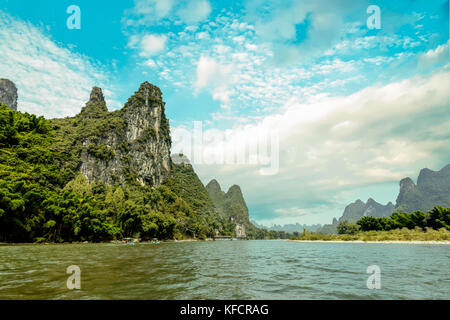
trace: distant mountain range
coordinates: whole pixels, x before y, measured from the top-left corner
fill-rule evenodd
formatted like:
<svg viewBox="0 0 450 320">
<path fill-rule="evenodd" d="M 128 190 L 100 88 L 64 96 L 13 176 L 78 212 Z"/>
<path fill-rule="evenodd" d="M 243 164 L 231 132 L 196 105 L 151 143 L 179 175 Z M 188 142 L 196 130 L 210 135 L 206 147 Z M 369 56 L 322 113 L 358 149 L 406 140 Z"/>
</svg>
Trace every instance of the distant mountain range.
<svg viewBox="0 0 450 320">
<path fill-rule="evenodd" d="M 395 206 L 390 202 L 385 205 L 380 204 L 371 198 L 365 203 L 359 199 L 353 203 L 349 204 L 345 209 L 342 216 L 338 219 L 334 218 L 332 223 L 324 225 L 319 232 L 326 234 L 337 233 L 337 225 L 344 220 L 353 223 L 357 221 L 363 216 L 388 217 L 394 212 L 413 212 L 419 210 L 425 212 L 431 209 L 435 206 L 450 207 L 450 164 L 436 172 L 426 168 L 421 170 L 417 181 L 417 186 L 410 177 L 405 178 L 400 181 L 400 189 Z"/>
<path fill-rule="evenodd" d="M 296 223 L 297 224 L 292 224 L 278 225 L 276 224 L 270 227 L 264 226 L 252 221 L 253 225 L 257 226 L 256 227 L 268 230 L 279 231 L 284 231 L 289 233 L 298 232 L 300 233 L 303 232 L 305 228 L 307 231 L 316 232 L 322 228 L 322 225 L 320 224 L 309 225 Z"/>
</svg>

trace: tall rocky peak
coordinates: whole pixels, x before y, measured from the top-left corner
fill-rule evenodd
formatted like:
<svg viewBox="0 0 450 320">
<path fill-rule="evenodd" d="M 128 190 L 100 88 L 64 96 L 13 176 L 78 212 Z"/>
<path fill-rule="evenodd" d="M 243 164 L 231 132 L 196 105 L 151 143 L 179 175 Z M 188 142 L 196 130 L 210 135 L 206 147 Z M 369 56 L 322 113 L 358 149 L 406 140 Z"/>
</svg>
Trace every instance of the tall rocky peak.
<svg viewBox="0 0 450 320">
<path fill-rule="evenodd" d="M 216 194 L 217 193 L 223 192 L 220 186 L 220 185 L 217 180 L 213 179 L 206 185 L 206 190 L 207 188 L 208 192 Z"/>
<path fill-rule="evenodd" d="M 132 97 L 130 97 L 129 101 L 142 100 L 144 100 L 146 106 L 148 107 L 152 101 L 155 101 L 162 102 L 162 93 L 160 89 L 156 86 L 153 85 L 146 81 L 140 85 L 139 90 L 134 93 Z"/>
<path fill-rule="evenodd" d="M 342 218 L 348 221 L 354 220 L 361 216 L 363 211 L 365 207 L 365 203 L 359 199 L 356 201 L 346 206 L 343 213 Z"/>
<path fill-rule="evenodd" d="M 412 193 L 416 191 L 416 186 L 411 178 L 407 177 L 400 180 L 399 186 L 400 186 L 398 195 L 396 201 L 397 204 L 402 203 L 405 201 L 405 196 Z"/>
<path fill-rule="evenodd" d="M 438 171 L 435 171 L 425 168 L 420 171 L 417 181 L 417 185 L 409 178 L 405 178 L 400 181 L 400 190 L 396 202 L 395 210 L 398 211 L 411 212 L 419 210 L 426 212 L 433 208 L 435 206 L 441 206 L 446 207 L 450 206 L 450 163 Z"/>
<path fill-rule="evenodd" d="M 240 187 L 238 185 L 234 185 L 232 186 L 231 186 L 226 194 L 226 197 L 236 205 L 239 206 L 240 210 L 241 210 L 245 211 L 248 220 L 248 209 L 242 192 Z"/>
<path fill-rule="evenodd" d="M 80 114 L 84 117 L 89 118 L 100 118 L 104 116 L 108 111 L 105 100 L 103 94 L 102 89 L 98 87 L 93 87 L 90 95 L 90 99 L 82 109 Z"/>
<path fill-rule="evenodd" d="M 416 186 L 411 178 L 407 177 L 408 178 L 403 178 L 402 181 L 401 179 L 399 184 L 400 186 L 400 192 L 406 192 L 414 189 L 415 187 Z"/>
<path fill-rule="evenodd" d="M 124 118 L 127 122 L 136 124 L 128 134 L 130 139 L 135 139 L 144 133 L 148 128 L 148 123 L 147 121 L 149 117 L 153 119 L 152 122 L 154 130 L 158 132 L 161 139 L 166 141 L 171 146 L 171 141 L 169 123 L 165 115 L 165 103 L 162 99 L 162 93 L 160 89 L 148 82 L 144 82 L 140 86 L 138 90 L 130 97 L 122 110 L 124 114 Z"/>
<path fill-rule="evenodd" d="M 227 196 L 231 198 L 232 197 L 244 198 L 243 197 L 242 192 L 240 187 L 238 185 L 234 185 L 230 187 L 227 193 Z"/>
<path fill-rule="evenodd" d="M 2 103 L 6 105 L 11 109 L 16 111 L 17 109 L 17 100 L 18 98 L 17 89 L 14 83 L 11 81 L 7 79 L 0 79 L 0 103 Z"/>
<path fill-rule="evenodd" d="M 89 103 L 94 104 L 105 104 L 105 102 L 102 90 L 101 88 L 94 86 L 90 94 L 90 98 Z M 107 111 L 106 109 L 105 111 Z"/>
<path fill-rule="evenodd" d="M 84 138 L 81 156 L 82 162 L 80 168 L 82 175 L 86 177 L 89 182 L 96 181 L 102 181 L 108 184 L 121 183 L 133 181 L 143 185 L 159 185 L 170 172 L 170 150 L 171 144 L 169 123 L 165 115 L 165 108 L 160 89 L 145 81 L 140 87 L 128 100 L 124 107 L 120 111 L 108 112 L 101 89 L 97 87 L 92 88 L 90 99 L 79 115 L 87 128 L 97 128 L 99 129 Z"/>
</svg>

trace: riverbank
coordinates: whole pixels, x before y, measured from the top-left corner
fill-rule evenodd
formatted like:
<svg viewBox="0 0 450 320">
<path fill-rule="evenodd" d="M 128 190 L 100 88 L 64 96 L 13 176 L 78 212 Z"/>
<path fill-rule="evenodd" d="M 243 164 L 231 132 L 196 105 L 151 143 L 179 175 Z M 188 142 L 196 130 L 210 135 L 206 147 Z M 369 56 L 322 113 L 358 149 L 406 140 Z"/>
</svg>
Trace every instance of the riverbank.
<svg viewBox="0 0 450 320">
<path fill-rule="evenodd" d="M 410 229 L 405 228 L 401 229 L 398 229 L 386 231 L 373 231 L 359 232 L 355 234 L 331 234 L 329 235 L 317 233 L 311 233 L 307 232 L 296 238 L 291 238 L 290 241 L 311 241 L 338 242 L 336 243 L 345 242 L 368 243 L 399 243 L 422 244 L 446 244 L 450 243 L 450 231 L 443 228 L 436 230 L 428 228 L 425 231 L 421 229 Z"/>
<path fill-rule="evenodd" d="M 96 242 L 85 241 L 81 242 L 63 242 L 59 243 L 53 242 L 41 242 L 29 243 L 31 242 L 18 243 L 0 242 L 0 245 L 58 245 L 85 244 L 108 243 L 114 244 L 141 243 L 145 244 L 153 242 L 151 240 L 147 240 L 143 241 L 136 239 L 132 239 L 134 240 L 128 242 L 121 240 L 115 240 Z M 208 238 L 204 239 L 174 239 L 158 240 L 162 243 L 183 242 L 199 242 L 216 241 L 212 238 Z"/>
<path fill-rule="evenodd" d="M 445 245 L 450 245 L 450 241 L 417 241 L 413 240 L 409 241 L 394 240 L 386 241 L 381 240 L 379 241 L 373 241 L 351 240 L 346 240 L 348 241 L 342 240 L 288 240 L 286 241 L 293 242 L 300 242 L 313 243 L 311 242 L 320 243 L 362 243 L 369 244 L 367 243 L 376 244 L 412 244 Z"/>
</svg>

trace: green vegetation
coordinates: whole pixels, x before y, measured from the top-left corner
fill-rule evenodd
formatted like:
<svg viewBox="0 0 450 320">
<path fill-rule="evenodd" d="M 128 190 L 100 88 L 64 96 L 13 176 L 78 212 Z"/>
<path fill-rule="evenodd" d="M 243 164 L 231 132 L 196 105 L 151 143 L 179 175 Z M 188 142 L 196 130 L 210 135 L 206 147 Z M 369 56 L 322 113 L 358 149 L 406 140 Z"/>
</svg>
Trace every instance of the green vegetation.
<svg viewBox="0 0 450 320">
<path fill-rule="evenodd" d="M 344 221 L 340 223 L 339 223 L 337 227 L 338 234 L 355 234 L 359 231 L 360 227 L 358 224 L 350 223 L 346 222 L 348 221 Z"/>
<path fill-rule="evenodd" d="M 214 237 L 216 229 L 220 230 L 223 223 L 216 213 L 216 210 L 205 188 L 192 168 L 190 164 L 172 164 L 170 177 L 164 181 L 162 188 L 169 190 L 175 195 L 178 195 L 183 202 L 178 201 L 177 208 L 178 212 L 183 211 L 187 214 L 177 216 L 178 236 L 184 235 L 191 237 L 203 239 L 207 237 Z"/>
<path fill-rule="evenodd" d="M 107 146 L 103 144 L 97 144 L 99 145 L 94 144 L 90 144 L 87 149 L 88 154 L 96 158 L 104 161 L 108 161 L 112 159 L 115 155 L 113 150 L 112 150 Z"/>
<path fill-rule="evenodd" d="M 450 241 L 450 231 L 444 228 L 437 230 L 429 228 L 423 230 L 419 228 L 413 229 L 401 228 L 403 229 L 396 229 L 388 231 L 371 231 L 359 232 L 355 234 L 332 234 L 328 235 L 319 233 L 309 233 L 303 234 L 298 237 L 291 237 L 291 240 L 302 240 L 325 241 L 415 241 Z"/>
<path fill-rule="evenodd" d="M 394 213 L 388 218 L 378 218 L 367 216 L 360 219 L 357 223 L 360 227 L 362 231 L 369 231 L 373 230 L 378 231 L 387 231 L 395 229 L 404 228 L 412 229 L 417 228 L 425 229 L 427 227 L 434 229 L 438 229 L 442 228 L 450 230 L 450 208 L 444 208 L 437 206 L 433 208 L 433 209 L 426 213 L 419 211 L 411 213 Z"/>
<path fill-rule="evenodd" d="M 17 242 L 46 240 L 51 241 L 57 241 L 61 239 L 72 240 L 90 240 L 95 241 L 105 238 L 113 237 L 118 231 L 96 208 L 96 203 L 91 197 L 68 191 L 63 191 L 62 188 L 69 177 L 66 171 L 60 170 L 61 155 L 50 150 L 50 146 L 56 142 L 50 124 L 44 118 L 9 110 L 6 106 L 0 105 L 0 241 L 13 241 Z"/>
<path fill-rule="evenodd" d="M 106 140 L 108 136 L 111 132 L 122 132 L 126 124 L 122 117 L 122 110 L 112 112 L 104 113 L 102 117 L 86 117 L 83 112 L 73 117 L 58 119 L 46 120 L 47 124 L 52 128 L 52 135 L 53 143 L 47 147 L 57 156 L 58 165 L 67 175 L 66 183 L 75 177 L 81 164 L 81 155 L 84 147 L 82 142 L 89 141 L 87 152 L 92 156 L 100 160 L 109 161 L 114 155 L 114 151 L 107 148 L 109 147 L 99 142 Z M 122 141 L 120 141 L 120 151 L 127 152 L 129 147 L 125 140 L 124 136 Z"/>
</svg>

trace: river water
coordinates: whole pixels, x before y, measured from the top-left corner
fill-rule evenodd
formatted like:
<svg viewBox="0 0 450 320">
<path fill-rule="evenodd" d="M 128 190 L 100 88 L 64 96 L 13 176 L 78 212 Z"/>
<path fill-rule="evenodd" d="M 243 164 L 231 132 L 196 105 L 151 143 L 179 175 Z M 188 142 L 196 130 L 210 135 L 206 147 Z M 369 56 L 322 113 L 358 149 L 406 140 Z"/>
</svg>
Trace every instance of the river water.
<svg viewBox="0 0 450 320">
<path fill-rule="evenodd" d="M 135 245 L 111 244 L 23 245 L 0 245 L 0 299 L 450 299 L 450 245 L 431 245 L 291 242 L 285 241 L 259 241 L 172 242 L 157 244 L 140 243 Z M 66 268 L 74 264 L 81 269 L 80 279 L 81 289 L 69 290 L 66 285 L 68 276 Z M 367 267 L 376 264 L 380 269 L 380 289 L 368 290 L 367 281 L 371 274 L 366 273 Z"/>
</svg>

